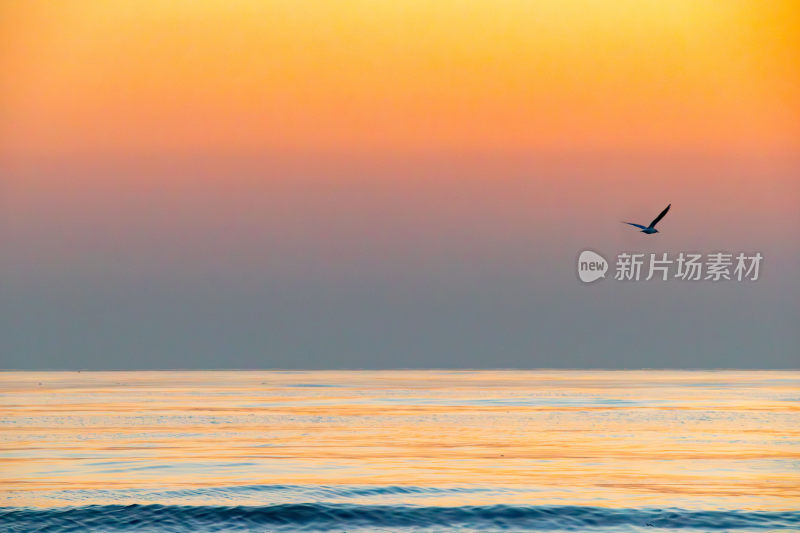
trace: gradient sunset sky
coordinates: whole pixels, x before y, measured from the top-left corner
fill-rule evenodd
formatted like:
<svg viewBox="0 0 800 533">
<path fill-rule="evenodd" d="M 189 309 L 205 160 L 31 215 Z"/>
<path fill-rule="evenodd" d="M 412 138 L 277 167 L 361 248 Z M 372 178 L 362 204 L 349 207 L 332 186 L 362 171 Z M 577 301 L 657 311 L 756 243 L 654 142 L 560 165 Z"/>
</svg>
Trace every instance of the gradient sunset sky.
<svg viewBox="0 0 800 533">
<path fill-rule="evenodd" d="M 64 2 L 0 0 L 0 368 L 758 367 L 799 367 L 800 360 L 800 5 L 791 1 L 336 1 L 96 1 Z M 758 252 L 766 257 L 761 279 L 753 283 L 579 283 L 574 260 L 587 247 L 611 258 L 621 251 Z M 655 236 L 643 236 L 619 221 L 649 222 L 669 202 L 674 206 Z"/>
</svg>

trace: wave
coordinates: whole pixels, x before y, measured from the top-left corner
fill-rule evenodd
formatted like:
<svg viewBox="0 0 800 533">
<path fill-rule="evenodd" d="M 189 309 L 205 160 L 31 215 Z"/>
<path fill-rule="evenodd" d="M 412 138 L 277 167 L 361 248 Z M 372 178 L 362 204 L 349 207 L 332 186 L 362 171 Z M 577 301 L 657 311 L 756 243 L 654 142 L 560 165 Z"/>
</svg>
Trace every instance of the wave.
<svg viewBox="0 0 800 533">
<path fill-rule="evenodd" d="M 445 507 L 416 506 L 330 504 L 308 503 L 261 506 L 192 506 L 151 504 L 113 505 L 97 505 L 41 509 L 37 508 L 0 507 L 0 523 L 3 531 L 14 532 L 45 531 L 51 532 L 72 531 L 156 531 L 173 533 L 213 531 L 262 531 L 266 528 L 282 531 L 343 531 L 365 528 L 393 528 L 475 530 L 553 530 L 654 528 L 720 530 L 787 530 L 800 528 L 800 511 L 696 510 L 676 509 L 622 509 L 570 506 L 509 506 L 505 505 Z"/>
<path fill-rule="evenodd" d="M 445 498 L 478 496 L 484 499 L 493 497 L 499 500 L 515 493 L 526 494 L 526 490 L 503 487 L 478 487 L 474 486 L 436 487 L 405 485 L 260 485 L 227 486 L 153 489 L 148 488 L 100 489 L 65 489 L 41 493 L 38 498 L 44 502 L 40 507 L 56 507 L 66 505 L 86 505 L 90 502 L 95 505 L 153 504 L 191 506 L 212 502 L 216 504 L 246 506 L 254 505 L 258 506 L 308 502 L 332 504 L 347 503 L 357 500 L 359 504 L 385 505 L 408 504 L 412 500 L 430 500 L 439 497 Z M 496 502 L 480 502 L 480 505 L 490 505 Z M 464 502 L 465 506 L 479 502 Z"/>
</svg>

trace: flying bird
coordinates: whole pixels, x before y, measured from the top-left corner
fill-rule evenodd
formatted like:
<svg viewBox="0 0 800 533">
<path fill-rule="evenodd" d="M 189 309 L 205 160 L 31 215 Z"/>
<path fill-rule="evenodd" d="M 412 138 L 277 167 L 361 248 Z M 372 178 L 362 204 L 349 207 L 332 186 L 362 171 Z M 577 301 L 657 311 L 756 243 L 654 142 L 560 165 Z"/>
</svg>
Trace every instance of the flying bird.
<svg viewBox="0 0 800 533">
<path fill-rule="evenodd" d="M 666 215 L 672 205 L 670 204 L 646 227 L 639 224 L 628 222 L 623 222 L 641 229 L 641 233 L 650 234 L 658 233 L 658 229 L 655 229 L 655 225 Z"/>
</svg>

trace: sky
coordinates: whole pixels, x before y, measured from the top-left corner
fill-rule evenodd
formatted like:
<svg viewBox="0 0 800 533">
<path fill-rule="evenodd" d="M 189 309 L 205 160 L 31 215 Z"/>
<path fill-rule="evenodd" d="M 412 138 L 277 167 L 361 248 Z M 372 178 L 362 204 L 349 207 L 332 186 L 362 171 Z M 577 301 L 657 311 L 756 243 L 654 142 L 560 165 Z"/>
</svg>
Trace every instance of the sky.
<svg viewBox="0 0 800 533">
<path fill-rule="evenodd" d="M 423 1 L 102 1 L 64 2 L 0 0 L 0 369 L 299 368 L 800 368 L 800 237 L 800 7 L 790 1 Z M 765 257 L 758 281 L 579 282 L 576 257 L 588 248 L 612 261 L 619 252 L 759 252 Z M 619 221 L 648 222 L 670 202 L 673 206 L 654 236 L 642 235 Z"/>
</svg>

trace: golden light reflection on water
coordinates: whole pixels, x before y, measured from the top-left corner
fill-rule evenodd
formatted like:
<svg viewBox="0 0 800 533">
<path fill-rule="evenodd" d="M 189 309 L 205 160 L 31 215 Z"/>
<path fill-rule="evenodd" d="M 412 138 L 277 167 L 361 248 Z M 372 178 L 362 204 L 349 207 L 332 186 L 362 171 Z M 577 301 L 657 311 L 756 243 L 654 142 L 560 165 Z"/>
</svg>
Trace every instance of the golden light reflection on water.
<svg viewBox="0 0 800 533">
<path fill-rule="evenodd" d="M 0 374 L 2 415 L 0 419 L 0 504 L 46 506 L 127 501 L 134 504 L 147 490 L 247 486 L 356 486 L 479 487 L 491 490 L 426 496 L 427 502 L 439 505 L 490 504 L 558 504 L 633 507 L 647 506 L 697 508 L 794 509 L 800 497 L 800 372 L 538 371 L 374 371 L 304 372 L 8 372 Z M 218 503 L 200 490 L 193 502 Z"/>
</svg>

